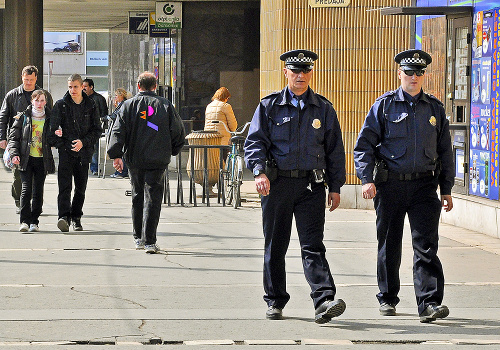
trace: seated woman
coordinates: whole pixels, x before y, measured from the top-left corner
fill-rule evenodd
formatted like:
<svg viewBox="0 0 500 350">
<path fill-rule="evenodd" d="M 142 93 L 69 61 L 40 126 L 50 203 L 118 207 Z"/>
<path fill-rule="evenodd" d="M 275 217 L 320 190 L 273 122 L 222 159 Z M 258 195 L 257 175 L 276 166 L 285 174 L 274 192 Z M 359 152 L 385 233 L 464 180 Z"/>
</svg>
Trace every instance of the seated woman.
<svg viewBox="0 0 500 350">
<path fill-rule="evenodd" d="M 39 231 L 39 217 L 42 211 L 44 186 L 46 175 L 55 172 L 55 166 L 51 148 L 48 142 L 48 136 L 50 124 L 50 117 L 49 110 L 46 108 L 47 98 L 43 90 L 36 90 L 32 93 L 31 100 L 31 105 L 23 112 L 14 117 L 14 121 L 9 133 L 9 146 L 13 164 L 15 164 L 19 167 L 22 184 L 20 203 L 20 221 L 21 225 L 19 231 L 24 232 L 35 232 Z M 56 132 L 60 137 L 61 130 Z"/>
<path fill-rule="evenodd" d="M 230 143 L 231 134 L 226 129 L 222 123 L 224 123 L 230 131 L 235 131 L 237 128 L 237 122 L 231 105 L 227 103 L 228 100 L 231 96 L 227 88 L 221 86 L 215 93 L 212 98 L 212 102 L 207 105 L 205 113 L 205 125 L 204 130 L 208 131 L 213 130 L 218 131 L 218 133 L 222 135 L 221 145 L 227 145 Z M 212 121 L 219 121 L 219 123 L 212 123 Z"/>
</svg>

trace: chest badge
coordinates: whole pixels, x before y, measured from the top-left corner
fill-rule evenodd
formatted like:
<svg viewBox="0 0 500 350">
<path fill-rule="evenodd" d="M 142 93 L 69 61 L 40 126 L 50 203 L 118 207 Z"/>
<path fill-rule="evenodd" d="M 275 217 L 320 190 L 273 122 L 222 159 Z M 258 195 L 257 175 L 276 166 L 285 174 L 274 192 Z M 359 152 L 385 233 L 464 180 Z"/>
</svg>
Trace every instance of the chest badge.
<svg viewBox="0 0 500 350">
<path fill-rule="evenodd" d="M 436 126 L 436 118 L 433 116 L 431 116 L 429 120 L 429 122 L 432 126 Z"/>
<path fill-rule="evenodd" d="M 312 123 L 313 128 L 318 129 L 321 127 L 321 121 L 318 119 L 314 119 Z"/>
</svg>

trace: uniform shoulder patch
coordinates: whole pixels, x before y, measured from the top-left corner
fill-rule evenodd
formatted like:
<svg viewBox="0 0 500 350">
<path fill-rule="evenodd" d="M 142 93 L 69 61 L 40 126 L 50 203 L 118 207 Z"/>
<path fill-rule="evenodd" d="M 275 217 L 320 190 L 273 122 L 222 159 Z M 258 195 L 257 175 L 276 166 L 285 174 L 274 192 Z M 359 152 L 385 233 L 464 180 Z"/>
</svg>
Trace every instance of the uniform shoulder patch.
<svg viewBox="0 0 500 350">
<path fill-rule="evenodd" d="M 393 91 L 389 91 L 380 96 L 376 99 L 377 101 L 385 98 L 389 96 L 392 96 L 396 94 L 396 90 L 391 90 Z"/>
</svg>

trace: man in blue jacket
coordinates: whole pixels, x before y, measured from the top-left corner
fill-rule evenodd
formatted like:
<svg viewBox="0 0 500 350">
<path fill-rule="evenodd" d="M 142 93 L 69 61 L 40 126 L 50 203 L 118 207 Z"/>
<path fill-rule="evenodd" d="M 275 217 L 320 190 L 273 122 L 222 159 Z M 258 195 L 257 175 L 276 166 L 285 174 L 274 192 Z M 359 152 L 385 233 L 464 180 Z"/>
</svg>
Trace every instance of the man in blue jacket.
<svg viewBox="0 0 500 350">
<path fill-rule="evenodd" d="M 181 150 L 185 142 L 185 133 L 181 119 L 171 102 L 155 93 L 157 85 L 155 74 L 149 72 L 145 72 L 138 76 L 138 85 L 139 93 L 134 97 L 125 101 L 119 111 L 115 122 L 112 128 L 107 152 L 113 163 L 114 168 L 121 173 L 124 161 L 127 165 L 132 185 L 132 210 L 133 232 L 136 249 L 145 249 L 146 253 L 156 254 L 159 249 L 156 236 L 157 228 L 160 216 L 163 191 L 164 176 L 172 155 L 177 155 Z"/>
<path fill-rule="evenodd" d="M 398 293 L 400 289 L 399 270 L 401 260 L 404 220 L 407 213 L 410 224 L 414 254 L 413 278 L 420 322 L 429 322 L 448 316 L 450 310 L 442 303 L 444 291 L 444 277 L 441 263 L 437 255 L 438 247 L 438 227 L 441 208 L 450 211 L 453 207 L 451 192 L 454 181 L 454 168 L 449 125 L 442 103 L 433 96 L 422 92 L 426 66 L 433 60 L 430 55 L 420 50 L 406 50 L 395 56 L 395 62 L 399 64 L 398 75 L 402 85 L 396 90 L 387 92 L 376 100 L 367 115 L 354 149 L 354 157 L 357 174 L 362 183 L 363 198 L 374 200 L 377 217 L 376 221 L 378 245 L 377 271 L 379 291 L 377 295 L 382 316 L 396 316 L 396 306 L 399 302 Z M 436 194 L 439 184 L 441 199 Z"/>
<path fill-rule="evenodd" d="M 265 240 L 264 273 L 264 299 L 269 307 L 265 316 L 269 319 L 282 319 L 282 311 L 290 297 L 286 289 L 285 257 L 291 234 L 292 220 L 294 216 L 301 247 L 304 272 L 311 289 L 311 295 L 315 309 L 315 323 L 325 323 L 344 312 L 346 306 L 343 300 L 335 299 L 336 289 L 325 254 L 326 249 L 323 243 L 326 199 L 325 183 L 328 187 L 328 203 L 331 212 L 340 205 L 340 189 L 345 181 L 345 157 L 340 126 L 335 110 L 329 101 L 309 88 L 314 62 L 318 57 L 316 53 L 306 50 L 292 50 L 279 56 L 286 63 L 283 71 L 288 83 L 284 89 L 263 98 L 255 111 L 245 145 L 245 158 L 247 167 L 253 171 L 257 192 L 262 195 L 263 227 Z"/>
</svg>

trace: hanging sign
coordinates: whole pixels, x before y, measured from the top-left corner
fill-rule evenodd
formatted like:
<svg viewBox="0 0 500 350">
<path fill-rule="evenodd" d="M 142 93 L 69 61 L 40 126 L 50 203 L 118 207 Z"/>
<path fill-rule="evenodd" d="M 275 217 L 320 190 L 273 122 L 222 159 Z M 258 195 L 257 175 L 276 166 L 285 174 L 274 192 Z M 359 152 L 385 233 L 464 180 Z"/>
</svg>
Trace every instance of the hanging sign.
<svg viewBox="0 0 500 350">
<path fill-rule="evenodd" d="M 147 35 L 148 33 L 148 12 L 129 12 L 129 19 L 128 23 L 129 29 L 129 34 L 140 34 Z"/>
<path fill-rule="evenodd" d="M 352 0 L 309 0 L 309 5 L 312 7 L 346 7 L 350 5 L 351 1 Z"/>
<path fill-rule="evenodd" d="M 182 28 L 182 2 L 172 2 L 156 1 L 156 28 L 175 28 L 179 29 Z"/>
<path fill-rule="evenodd" d="M 155 19 L 156 17 L 154 12 L 150 12 L 149 21 L 149 36 L 151 37 L 158 38 L 162 38 L 169 37 L 170 29 L 168 28 L 161 28 L 157 27 L 157 23 Z"/>
</svg>

